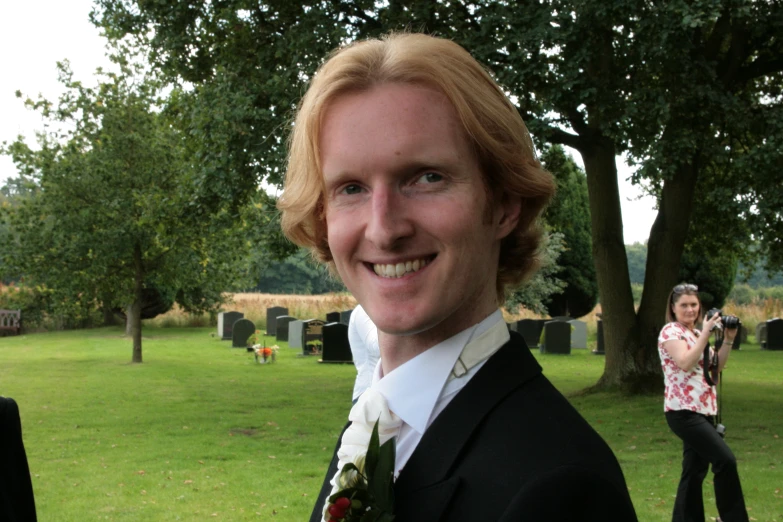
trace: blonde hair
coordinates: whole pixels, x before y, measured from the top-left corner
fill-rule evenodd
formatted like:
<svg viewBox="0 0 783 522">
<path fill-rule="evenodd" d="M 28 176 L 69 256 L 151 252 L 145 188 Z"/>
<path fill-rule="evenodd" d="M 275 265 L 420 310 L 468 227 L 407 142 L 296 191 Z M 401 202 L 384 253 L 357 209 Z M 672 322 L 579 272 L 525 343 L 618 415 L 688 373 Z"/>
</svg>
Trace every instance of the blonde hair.
<svg viewBox="0 0 783 522">
<path fill-rule="evenodd" d="M 428 86 L 441 92 L 453 105 L 479 161 L 488 195 L 488 211 L 504 196 L 521 198 L 521 211 L 517 228 L 502 241 L 496 286 L 498 301 L 503 303 L 505 285 L 518 284 L 538 269 L 541 232 L 537 219 L 555 192 L 553 177 L 541 167 L 525 124 L 516 109 L 484 68 L 464 49 L 452 41 L 422 34 L 392 33 L 382 38 L 356 42 L 334 51 L 317 72 L 300 104 L 291 138 L 284 191 L 278 203 L 282 216 L 282 231 L 292 241 L 311 250 L 317 259 L 334 267 L 327 239 L 324 210 L 324 183 L 320 162 L 320 131 L 329 104 L 341 95 L 369 90 L 374 86 L 390 83 L 404 83 Z"/>
</svg>

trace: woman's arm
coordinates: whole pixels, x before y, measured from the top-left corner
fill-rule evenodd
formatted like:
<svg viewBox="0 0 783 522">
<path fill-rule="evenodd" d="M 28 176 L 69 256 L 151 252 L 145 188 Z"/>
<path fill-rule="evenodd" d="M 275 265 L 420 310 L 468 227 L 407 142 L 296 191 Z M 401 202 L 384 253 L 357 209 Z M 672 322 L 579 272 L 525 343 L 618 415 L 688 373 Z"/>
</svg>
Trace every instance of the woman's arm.
<svg viewBox="0 0 783 522">
<path fill-rule="evenodd" d="M 704 350 L 707 346 L 710 334 L 709 333 L 712 328 L 720 319 L 720 315 L 716 314 L 711 319 L 705 319 L 703 326 L 703 332 L 697 339 L 695 346 L 691 348 L 684 339 L 672 339 L 663 343 L 664 348 L 672 358 L 679 368 L 684 371 L 689 372 L 696 366 L 699 360 L 703 355 Z"/>
<path fill-rule="evenodd" d="M 722 346 L 718 353 L 719 365 L 719 372 L 723 370 L 731 352 L 734 340 L 737 334 L 739 329 L 735 328 L 736 329 L 724 329 L 724 338 Z"/>
</svg>

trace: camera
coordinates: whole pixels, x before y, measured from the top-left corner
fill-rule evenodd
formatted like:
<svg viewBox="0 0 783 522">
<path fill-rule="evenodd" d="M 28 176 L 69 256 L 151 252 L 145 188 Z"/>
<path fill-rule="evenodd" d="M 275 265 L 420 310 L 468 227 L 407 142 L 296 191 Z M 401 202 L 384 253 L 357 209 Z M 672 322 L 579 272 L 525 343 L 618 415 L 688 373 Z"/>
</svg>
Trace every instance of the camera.
<svg viewBox="0 0 783 522">
<path fill-rule="evenodd" d="M 721 310 L 716 308 L 714 308 L 707 311 L 706 315 L 706 319 L 710 319 L 716 314 L 721 315 L 721 321 L 716 324 L 714 328 L 723 329 L 723 328 L 730 329 L 736 329 L 740 327 L 742 323 L 738 317 L 730 315 L 723 316 Z"/>
</svg>

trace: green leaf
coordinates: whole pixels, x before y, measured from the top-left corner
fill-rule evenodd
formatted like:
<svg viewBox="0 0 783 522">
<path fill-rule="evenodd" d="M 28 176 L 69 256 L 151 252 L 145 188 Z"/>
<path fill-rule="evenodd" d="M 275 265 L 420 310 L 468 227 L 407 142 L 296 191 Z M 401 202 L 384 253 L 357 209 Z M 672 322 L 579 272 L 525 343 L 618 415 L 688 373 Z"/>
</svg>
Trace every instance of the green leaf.
<svg viewBox="0 0 783 522">
<path fill-rule="evenodd" d="M 378 428 L 379 421 L 376 421 L 373 427 L 365 460 L 365 473 L 368 478 L 374 477 L 379 458 L 379 450 L 380 442 Z"/>
</svg>

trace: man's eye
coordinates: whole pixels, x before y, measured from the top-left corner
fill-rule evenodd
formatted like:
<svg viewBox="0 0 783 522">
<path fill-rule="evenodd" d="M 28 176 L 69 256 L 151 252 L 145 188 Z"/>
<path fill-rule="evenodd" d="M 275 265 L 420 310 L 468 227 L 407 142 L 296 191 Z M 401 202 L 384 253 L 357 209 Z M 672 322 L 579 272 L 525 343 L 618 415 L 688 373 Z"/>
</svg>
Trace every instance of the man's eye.
<svg viewBox="0 0 783 522">
<path fill-rule="evenodd" d="M 443 180 L 443 176 L 435 172 L 427 172 L 420 176 L 417 181 L 423 183 L 429 184 L 431 183 L 435 183 L 439 182 Z"/>
<path fill-rule="evenodd" d="M 355 184 L 350 184 L 346 186 L 345 186 L 342 191 L 344 194 L 351 195 L 360 193 L 362 189 L 359 185 Z"/>
</svg>

